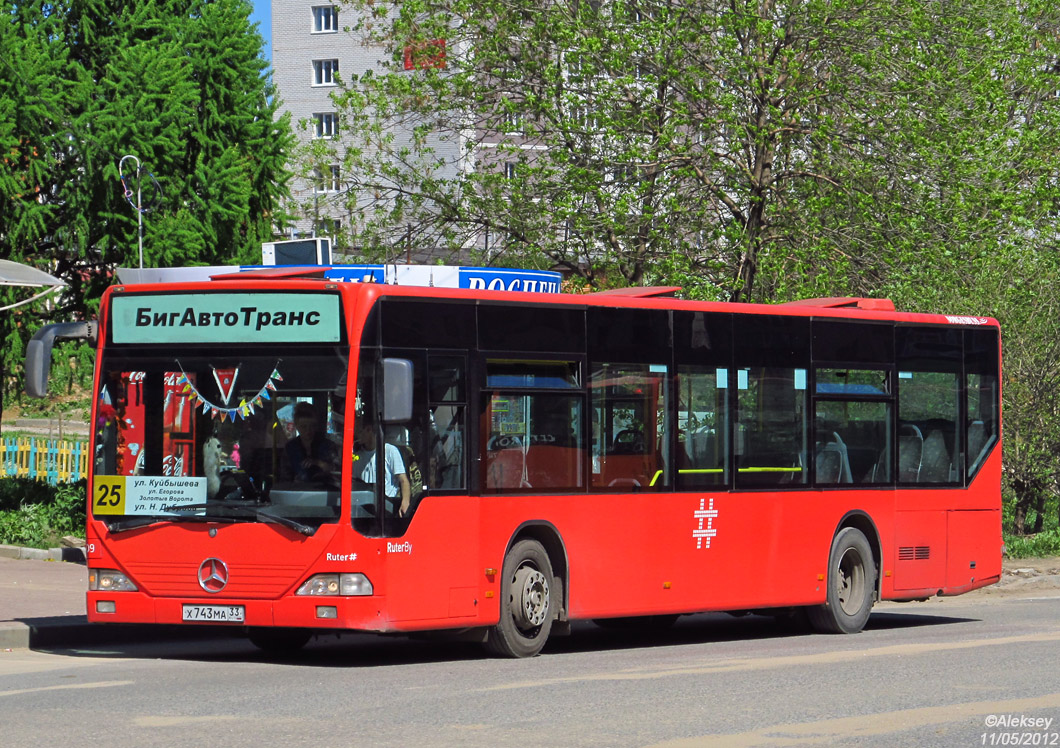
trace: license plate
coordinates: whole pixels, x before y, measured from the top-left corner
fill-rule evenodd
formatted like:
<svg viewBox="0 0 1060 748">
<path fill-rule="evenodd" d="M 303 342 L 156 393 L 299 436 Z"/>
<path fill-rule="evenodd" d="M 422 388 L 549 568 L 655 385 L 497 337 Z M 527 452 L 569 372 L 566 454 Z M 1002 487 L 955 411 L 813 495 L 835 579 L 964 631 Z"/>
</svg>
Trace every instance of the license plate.
<svg viewBox="0 0 1060 748">
<path fill-rule="evenodd" d="M 243 623 L 245 611 L 243 605 L 199 605 L 183 604 L 183 620 L 190 622 L 226 622 Z"/>
</svg>

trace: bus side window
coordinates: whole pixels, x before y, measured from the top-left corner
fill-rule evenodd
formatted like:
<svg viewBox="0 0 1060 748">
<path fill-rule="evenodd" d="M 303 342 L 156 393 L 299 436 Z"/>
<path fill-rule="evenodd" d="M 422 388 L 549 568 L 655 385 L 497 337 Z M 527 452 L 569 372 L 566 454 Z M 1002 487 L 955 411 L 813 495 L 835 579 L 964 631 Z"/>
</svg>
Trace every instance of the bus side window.
<svg viewBox="0 0 1060 748">
<path fill-rule="evenodd" d="M 669 433 L 670 405 L 668 367 L 662 364 L 604 364 L 594 364 L 590 384 L 593 418 L 593 432 L 592 487 L 601 490 L 658 490 L 669 486 Z"/>
<path fill-rule="evenodd" d="M 808 435 L 806 369 L 751 367 L 737 370 L 738 403 L 737 418 L 738 433 L 743 437 L 743 450 L 737 452 L 737 484 L 748 486 L 805 484 L 808 480 L 808 464 L 807 445 Z"/>
<path fill-rule="evenodd" d="M 430 355 L 429 360 L 428 384 L 429 433 L 426 448 L 425 481 L 429 490 L 452 490 L 466 488 L 465 457 L 465 436 L 467 407 L 466 390 L 466 363 L 463 356 L 448 356 Z"/>
<path fill-rule="evenodd" d="M 958 428 L 960 424 L 958 415 L 959 393 L 958 385 L 959 377 L 956 372 L 934 371 L 898 371 L 898 418 L 901 426 L 915 426 L 923 438 L 921 459 L 918 472 L 903 470 L 899 477 L 902 482 L 929 483 L 952 483 L 960 479 L 957 469 L 957 457 L 960 453 Z"/>
<path fill-rule="evenodd" d="M 982 466 L 999 438 L 998 336 L 994 329 L 965 330 L 966 444 L 965 473 L 967 480 L 971 480 Z"/>
<path fill-rule="evenodd" d="M 679 487 L 685 489 L 706 486 L 723 485 L 728 482 L 727 447 L 729 429 L 728 384 L 728 369 L 715 367 L 679 366 L 676 386 L 678 409 L 677 479 Z"/>
<path fill-rule="evenodd" d="M 897 373 L 897 419 L 900 429 L 908 425 L 915 426 L 924 438 L 919 473 L 904 469 L 898 480 L 903 483 L 940 484 L 963 482 L 961 458 L 965 450 L 963 443 L 965 429 L 961 417 L 960 389 L 963 352 L 963 333 L 959 330 L 941 327 L 919 328 L 898 326 L 895 330 L 895 342 Z"/>
</svg>

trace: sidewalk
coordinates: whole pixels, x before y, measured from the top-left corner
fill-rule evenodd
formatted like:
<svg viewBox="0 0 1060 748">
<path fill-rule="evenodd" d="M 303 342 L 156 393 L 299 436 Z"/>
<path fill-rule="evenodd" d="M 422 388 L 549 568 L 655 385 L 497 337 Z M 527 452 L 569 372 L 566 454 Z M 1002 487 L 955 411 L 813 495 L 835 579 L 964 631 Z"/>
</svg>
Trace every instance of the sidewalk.
<svg viewBox="0 0 1060 748">
<path fill-rule="evenodd" d="M 21 418 L 3 421 L 1 429 L 5 432 L 17 432 L 50 438 L 73 439 L 87 439 L 89 430 L 87 424 L 79 421 L 60 418 L 41 419 Z"/>
<path fill-rule="evenodd" d="M 67 634 L 74 635 L 80 627 L 88 627 L 85 605 L 85 592 L 87 588 L 87 570 L 84 564 L 49 559 L 50 552 L 0 545 L 0 650 L 27 647 L 38 644 L 40 640 L 39 632 L 50 628 L 52 637 L 59 632 L 56 627 L 67 629 Z"/>
<path fill-rule="evenodd" d="M 160 641 L 224 636 L 227 632 L 223 633 L 209 627 L 194 627 L 128 624 L 89 624 L 86 614 L 87 569 L 79 549 L 53 549 L 49 551 L 0 545 L 0 652 L 18 648 L 73 647 L 139 641 Z"/>
</svg>

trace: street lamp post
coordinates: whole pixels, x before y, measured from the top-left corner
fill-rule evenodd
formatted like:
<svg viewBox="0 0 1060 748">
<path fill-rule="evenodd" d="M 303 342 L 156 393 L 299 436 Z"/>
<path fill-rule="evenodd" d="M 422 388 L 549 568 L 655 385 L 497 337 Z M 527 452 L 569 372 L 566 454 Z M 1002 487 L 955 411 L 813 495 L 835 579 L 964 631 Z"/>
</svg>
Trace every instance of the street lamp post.
<svg viewBox="0 0 1060 748">
<path fill-rule="evenodd" d="M 141 182 L 140 174 L 141 172 L 141 163 L 137 156 L 131 155 L 124 155 L 119 162 L 119 177 L 122 182 L 124 190 L 124 196 L 133 206 L 136 210 L 138 222 L 138 238 L 139 260 L 139 269 L 143 269 L 143 217 Z M 126 160 L 131 160 L 136 162 L 136 202 L 132 204 L 132 191 L 125 182 L 123 166 Z"/>
</svg>

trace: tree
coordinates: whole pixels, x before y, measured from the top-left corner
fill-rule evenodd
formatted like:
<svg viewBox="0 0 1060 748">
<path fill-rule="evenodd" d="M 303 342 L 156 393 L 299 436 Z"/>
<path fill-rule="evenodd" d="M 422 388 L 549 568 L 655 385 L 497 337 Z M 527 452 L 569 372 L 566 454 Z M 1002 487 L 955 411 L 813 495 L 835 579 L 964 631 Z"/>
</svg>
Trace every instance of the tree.
<svg viewBox="0 0 1060 748">
<path fill-rule="evenodd" d="M 958 6 L 935 2 L 881 19 L 877 33 L 864 39 L 851 63 L 858 71 L 848 95 L 860 114 L 815 149 L 816 168 L 831 178 L 804 182 L 787 196 L 784 208 L 802 221 L 785 250 L 768 256 L 763 289 L 767 298 L 790 298 L 797 295 L 889 295 L 907 310 L 984 313 L 983 300 L 1001 301 L 988 285 L 981 294 L 972 292 L 986 263 L 997 271 L 999 258 L 1014 262 L 1013 270 L 1027 267 L 1026 252 L 1053 254 L 1056 244 L 1057 171 L 1060 167 L 1060 101 L 1057 97 L 1060 13 L 1054 4 L 1041 2 L 1010 3 L 976 0 Z"/>
<path fill-rule="evenodd" d="M 144 264 L 158 266 L 252 261 L 284 217 L 277 212 L 287 189 L 286 161 L 293 142 L 287 119 L 275 117 L 278 105 L 261 52 L 263 41 L 249 21 L 250 5 L 244 0 L 61 0 L 8 2 L 0 33 L 0 150 L 0 257 L 33 262 L 69 283 L 69 289 L 50 316 L 90 315 L 114 268 L 138 265 L 137 211 L 124 199 L 117 166 L 122 155 L 135 155 L 161 187 L 158 198 L 146 173 L 137 177 L 128 161 L 126 178 L 142 180 L 145 198 L 155 203 L 145 217 Z M 27 334 L 46 313 L 38 307 L 18 320 L 4 317 L 4 339 Z"/>
<path fill-rule="evenodd" d="M 948 258 L 964 233 L 982 243 L 999 228 L 1014 204 L 1041 205 L 1042 177 L 1055 159 L 1054 102 L 1043 97 L 1056 59 L 1055 9 L 1046 2 L 880 2 L 876 0 L 634 0 L 623 2 L 492 0 L 469 2 L 414 0 L 391 12 L 368 0 L 354 0 L 361 34 L 389 54 L 390 68 L 350 80 L 343 96 L 348 201 L 366 215 L 355 241 L 384 248 L 398 235 L 486 250 L 486 235 L 523 264 L 557 264 L 598 283 L 678 282 L 695 294 L 737 300 L 767 299 L 813 288 L 876 289 L 908 277 L 908 266 L 935 267 L 938 254 Z M 1037 181 L 1036 193 L 1013 201 L 1013 185 Z"/>
<path fill-rule="evenodd" d="M 605 2 L 505 0 L 454 3 L 417 0 L 389 17 L 369 2 L 354 3 L 367 20 L 360 28 L 394 57 L 392 70 L 352 81 L 344 100 L 349 114 L 344 123 L 356 145 L 345 154 L 351 201 L 375 203 L 361 235 L 378 241 L 402 221 L 421 227 L 419 235 L 480 247 L 490 229 L 525 264 L 528 254 L 585 275 L 592 283 L 638 283 L 667 277 L 689 282 L 703 296 L 752 299 L 758 267 L 768 249 L 784 241 L 786 228 L 772 217 L 778 203 L 802 182 L 830 179 L 812 169 L 814 143 L 831 140 L 845 123 L 835 120 L 852 69 L 843 62 L 890 5 L 871 1 L 851 4 L 812 0 L 722 2 L 715 0 Z M 447 39 L 444 68 L 431 63 L 404 70 L 404 50 L 432 52 L 431 39 Z M 453 175 L 454 165 L 438 157 L 441 142 L 472 166 Z M 401 121 L 415 127 L 415 136 L 402 143 L 386 136 Z"/>
</svg>

